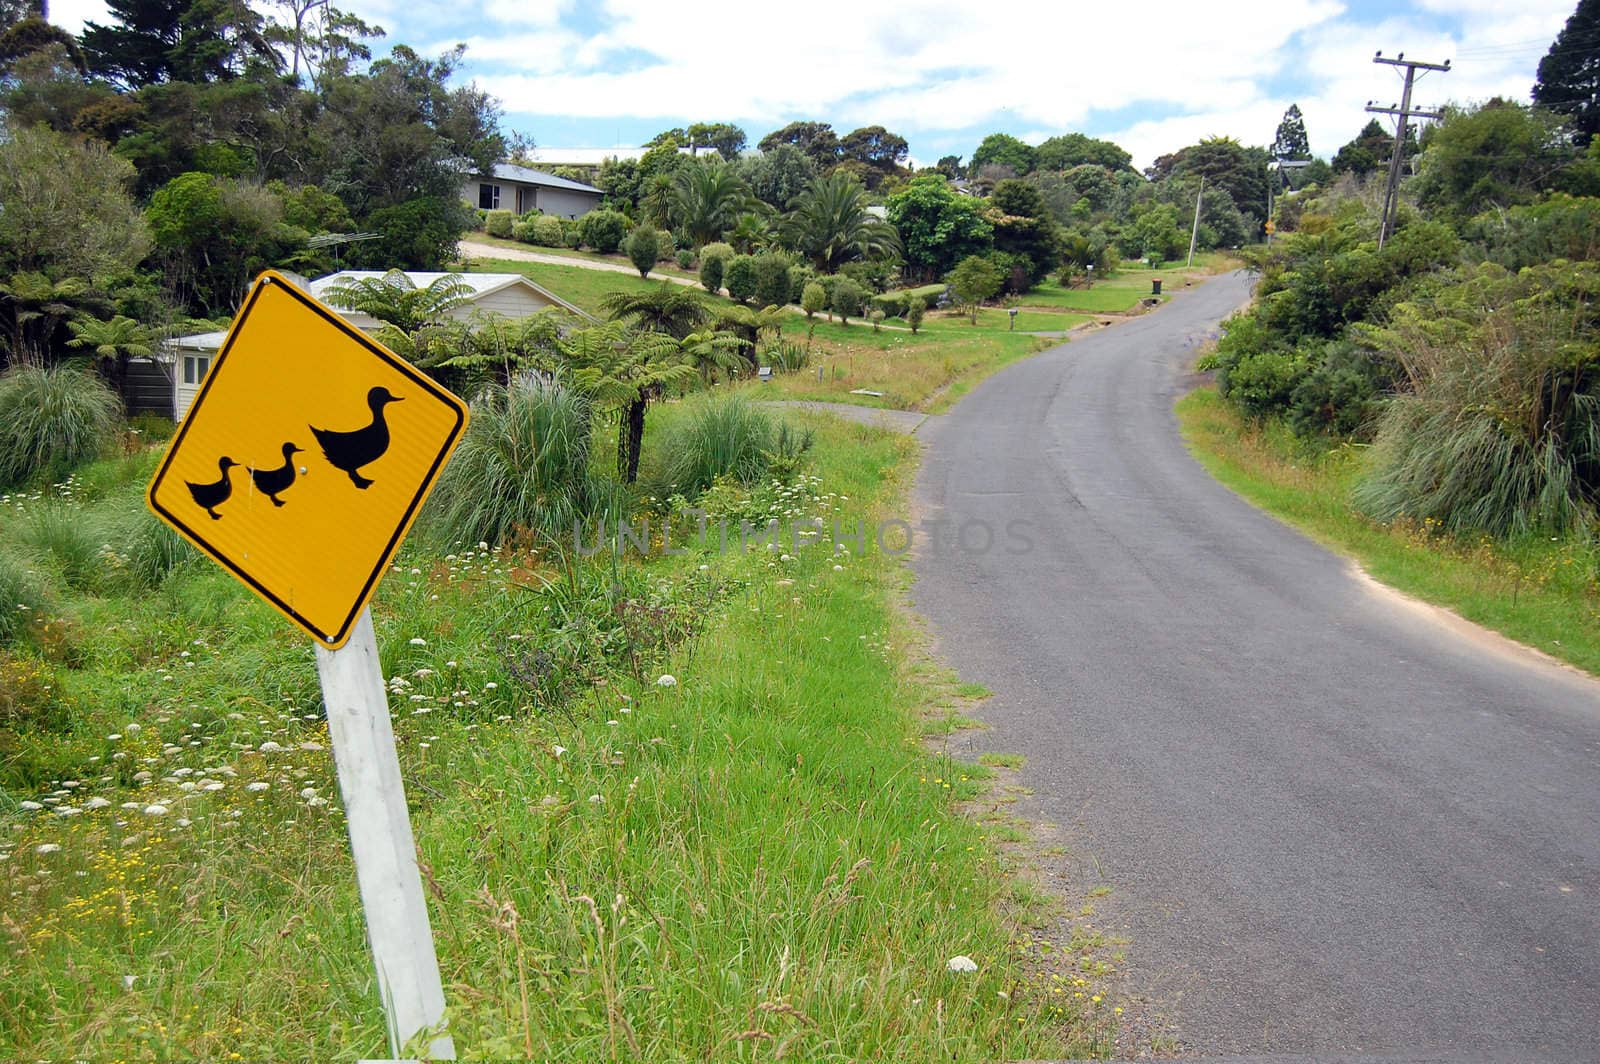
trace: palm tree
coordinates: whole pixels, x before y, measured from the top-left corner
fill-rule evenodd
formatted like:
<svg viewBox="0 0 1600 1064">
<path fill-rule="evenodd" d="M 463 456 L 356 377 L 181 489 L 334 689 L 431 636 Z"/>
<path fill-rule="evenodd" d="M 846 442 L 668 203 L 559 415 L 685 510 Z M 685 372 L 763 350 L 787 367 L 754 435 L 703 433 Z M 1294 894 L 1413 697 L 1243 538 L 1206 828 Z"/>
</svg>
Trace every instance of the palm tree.
<svg viewBox="0 0 1600 1064">
<path fill-rule="evenodd" d="M 711 320 L 711 311 L 705 299 L 685 286 L 662 282 L 654 288 L 643 292 L 616 291 L 603 297 L 600 307 L 611 319 L 624 321 L 636 329 L 669 335 L 676 339 L 685 338 Z"/>
<path fill-rule="evenodd" d="M 325 300 L 332 305 L 364 313 L 407 333 L 413 333 L 426 326 L 441 323 L 454 310 L 468 303 L 473 289 L 457 275 L 443 275 L 421 289 L 402 271 L 393 270 L 378 278 L 363 278 L 341 282 L 330 287 L 324 294 Z"/>
<path fill-rule="evenodd" d="M 732 168 L 719 161 L 704 159 L 680 167 L 673 176 L 668 199 L 669 216 L 675 235 L 686 239 L 696 248 L 719 239 L 742 211 L 749 210 L 754 200 Z"/>
<path fill-rule="evenodd" d="M 727 235 L 727 242 L 742 254 L 752 254 L 767 247 L 771 241 L 773 235 L 767 214 L 760 211 L 750 211 L 739 215 Z"/>
<path fill-rule="evenodd" d="M 590 396 L 595 405 L 619 411 L 617 456 L 619 477 L 627 484 L 636 482 L 648 403 L 670 391 L 681 389 L 695 379 L 697 369 L 685 359 L 678 339 L 664 333 L 630 330 L 616 320 L 572 333 L 556 342 L 560 363 L 548 368 L 567 371 L 575 386 Z"/>
<path fill-rule="evenodd" d="M 858 258 L 888 257 L 900 254 L 901 246 L 896 229 L 869 212 L 864 187 L 847 174 L 833 174 L 816 179 L 793 203 L 780 228 L 782 239 L 787 246 L 806 257 L 820 272 L 831 273 L 845 262 Z"/>
<path fill-rule="evenodd" d="M 129 358 L 148 358 L 153 355 L 157 338 L 156 331 L 129 317 L 117 315 L 109 320 L 82 317 L 67 323 L 74 337 L 67 346 L 78 348 L 90 348 L 105 367 L 104 374 L 110 378 L 119 395 L 123 395 Z"/>
<path fill-rule="evenodd" d="M 23 271 L 13 275 L 8 282 L 0 285 L 0 297 L 11 310 L 9 346 L 11 361 L 26 362 L 42 356 L 60 321 L 74 312 L 72 301 L 85 295 L 89 288 L 87 281 L 70 277 L 56 283 L 41 272 Z"/>
</svg>

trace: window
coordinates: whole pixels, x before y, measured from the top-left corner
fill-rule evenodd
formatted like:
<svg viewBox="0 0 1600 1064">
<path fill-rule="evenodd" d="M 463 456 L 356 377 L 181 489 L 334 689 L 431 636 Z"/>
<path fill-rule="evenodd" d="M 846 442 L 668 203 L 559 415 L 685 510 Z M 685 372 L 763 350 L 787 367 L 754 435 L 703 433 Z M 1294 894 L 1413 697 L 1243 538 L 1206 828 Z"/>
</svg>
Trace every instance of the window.
<svg viewBox="0 0 1600 1064">
<path fill-rule="evenodd" d="M 185 385 L 194 385 L 202 381 L 209 367 L 210 358 L 190 355 L 184 356 L 183 380 Z"/>
<path fill-rule="evenodd" d="M 480 183 L 479 190 L 479 208 L 486 210 L 498 210 L 500 205 L 500 186 L 487 183 Z"/>
</svg>

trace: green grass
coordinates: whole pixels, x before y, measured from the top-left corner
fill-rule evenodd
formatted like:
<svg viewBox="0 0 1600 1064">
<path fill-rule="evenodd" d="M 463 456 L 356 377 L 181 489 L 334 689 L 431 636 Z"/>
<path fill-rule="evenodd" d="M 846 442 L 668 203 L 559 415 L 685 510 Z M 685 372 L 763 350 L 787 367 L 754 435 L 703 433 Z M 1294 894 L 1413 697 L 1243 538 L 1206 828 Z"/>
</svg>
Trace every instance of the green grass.
<svg viewBox="0 0 1600 1064">
<path fill-rule="evenodd" d="M 663 282 L 656 278 L 642 279 L 635 273 L 630 275 L 547 263 L 491 259 L 478 259 L 471 262 L 469 272 L 519 273 L 592 314 L 603 317 L 599 304 L 605 296 L 615 291 L 642 292 L 652 290 Z M 711 302 L 732 305 L 725 297 L 713 296 L 701 289 L 696 289 Z"/>
<path fill-rule="evenodd" d="M 410 546 L 378 591 L 374 613 L 457 1050 L 479 1058 L 603 1060 L 859 1059 L 984 1061 L 1098 1053 L 1109 1011 L 1060 1005 L 1049 976 L 1081 977 L 1087 958 L 1025 959 L 1008 904 L 1040 912 L 1042 900 L 1009 882 L 986 830 L 958 813 L 988 771 L 922 753 L 919 711 L 937 693 L 905 669 L 907 635 L 890 604 L 905 570 L 883 554 L 694 552 L 642 562 L 599 557 L 569 569 L 547 552 L 462 546 L 441 557 Z M 310 644 L 218 568 L 180 564 L 151 591 L 89 594 L 57 585 L 47 624 L 0 656 L 0 679 L 70 721 L 62 734 L 0 732 L 0 1057 L 324 1058 L 383 1055 L 386 1043 L 348 854 Z M 910 440 L 832 419 L 806 418 L 819 437 L 807 479 L 772 505 L 867 522 L 898 505 L 915 458 Z M 96 496 L 69 502 L 97 521 L 120 523 L 139 508 L 139 482 L 92 468 Z M 0 506 L 0 558 L 32 505 Z M 682 412 L 680 403 L 653 407 L 646 451 Z M 67 818 L 18 806 L 48 796 L 83 811 Z M 979 961 L 975 975 L 949 974 L 944 962 L 959 952 Z"/>
<path fill-rule="evenodd" d="M 558 256 L 584 261 L 620 266 L 636 272 L 630 260 L 621 251 L 609 255 L 589 250 L 545 247 L 503 238 L 491 237 L 481 232 L 474 232 L 464 239 L 477 243 L 498 248 Z M 697 272 L 681 270 L 674 262 L 658 262 L 651 275 L 662 274 L 684 278 L 697 279 Z"/>
<path fill-rule="evenodd" d="M 1449 536 L 1417 525 L 1380 525 L 1354 512 L 1350 494 L 1365 465 L 1366 450 L 1349 446 L 1330 449 L 1310 448 L 1281 425 L 1254 426 L 1242 418 L 1209 387 L 1180 399 L 1176 408 L 1184 438 L 1199 461 L 1222 483 L 1270 513 L 1287 520 L 1332 549 L 1355 559 L 1377 580 L 1422 599 L 1452 609 L 1460 615 L 1592 673 L 1600 674 L 1600 594 L 1597 590 L 1595 547 L 1576 535 L 1560 540 L 1538 535 L 1511 541 Z"/>
</svg>

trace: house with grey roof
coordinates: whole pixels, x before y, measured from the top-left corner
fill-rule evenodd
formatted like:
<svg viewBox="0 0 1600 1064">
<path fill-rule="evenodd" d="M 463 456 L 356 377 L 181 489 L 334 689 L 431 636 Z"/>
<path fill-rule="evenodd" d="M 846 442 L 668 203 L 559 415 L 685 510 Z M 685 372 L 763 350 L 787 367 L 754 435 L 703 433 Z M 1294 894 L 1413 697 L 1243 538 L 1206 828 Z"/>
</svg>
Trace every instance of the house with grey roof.
<svg viewBox="0 0 1600 1064">
<path fill-rule="evenodd" d="M 162 342 L 152 359 L 136 359 L 130 375 L 138 378 L 141 387 L 169 388 L 170 402 L 147 401 L 138 412 L 155 412 L 181 420 L 187 412 L 228 335 L 224 330 L 175 337 Z M 426 287 L 446 275 L 468 286 L 464 302 L 447 313 L 448 318 L 465 321 L 482 314 L 493 314 L 512 319 L 526 318 L 545 310 L 558 309 L 583 320 L 593 321 L 592 315 L 520 274 L 405 272 L 404 276 L 416 287 Z M 325 302 L 329 288 L 342 283 L 385 277 L 385 271 L 347 270 L 310 280 L 291 276 L 307 293 Z M 333 306 L 329 307 L 351 325 L 366 332 L 376 332 L 383 323 L 359 311 Z"/>
<path fill-rule="evenodd" d="M 560 218 L 578 218 L 597 207 L 604 193 L 595 187 L 515 164 L 502 163 L 494 165 L 491 174 L 472 177 L 463 188 L 463 198 L 471 205 L 483 210 L 507 210 L 519 215 L 536 211 Z"/>
</svg>

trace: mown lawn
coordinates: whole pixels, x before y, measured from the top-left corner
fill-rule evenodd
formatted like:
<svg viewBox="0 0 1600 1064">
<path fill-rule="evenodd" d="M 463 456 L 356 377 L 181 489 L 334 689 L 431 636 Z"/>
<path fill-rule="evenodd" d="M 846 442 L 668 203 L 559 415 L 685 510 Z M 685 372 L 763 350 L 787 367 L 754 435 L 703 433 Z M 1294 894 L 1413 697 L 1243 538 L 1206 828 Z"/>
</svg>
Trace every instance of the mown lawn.
<svg viewBox="0 0 1600 1064">
<path fill-rule="evenodd" d="M 1600 674 L 1600 555 L 1579 537 L 1530 536 L 1510 543 L 1450 536 L 1416 525 L 1382 526 L 1355 512 L 1349 496 L 1364 467 L 1366 449 L 1348 445 L 1331 448 L 1308 445 L 1279 424 L 1255 425 L 1240 416 L 1209 386 L 1180 399 L 1177 411 L 1183 435 L 1196 457 L 1218 480 L 1263 509 L 1294 524 L 1325 545 L 1358 561 L 1374 578 L 1417 597 L 1451 609 L 1462 616 L 1590 672 Z"/>
<path fill-rule="evenodd" d="M 907 636 L 888 604 L 900 564 L 865 545 L 720 551 L 711 543 L 674 557 L 565 559 L 549 546 L 462 544 L 443 555 L 408 546 L 373 606 L 456 1044 L 463 1057 L 584 1060 L 881 1059 L 984 1061 L 1089 1054 L 1104 1047 L 1111 1002 L 1067 1004 L 1095 964 L 1079 951 L 1023 961 L 1023 938 L 999 910 L 1010 887 L 993 837 L 954 810 L 990 770 L 929 758 L 918 740 L 917 711 L 935 692 L 904 667 Z M 131 527 L 156 455 L 151 451 L 93 466 L 69 486 L 0 499 L 0 554 L 32 570 L 43 592 L 27 635 L 0 654 L 0 1056 L 11 1058 L 331 1059 L 387 1053 L 309 643 L 212 564 L 183 556 L 154 587 L 136 583 L 115 530 Z M 908 440 L 826 419 L 807 419 L 818 439 L 804 477 L 788 486 L 720 493 L 715 514 L 839 517 L 847 532 L 897 510 L 914 454 Z M 646 453 L 680 407 L 654 410 Z M 975 974 L 946 970 L 958 953 L 978 962 Z"/>
</svg>

